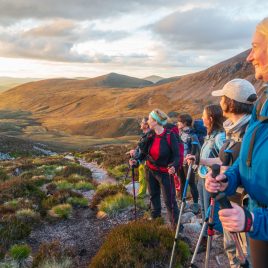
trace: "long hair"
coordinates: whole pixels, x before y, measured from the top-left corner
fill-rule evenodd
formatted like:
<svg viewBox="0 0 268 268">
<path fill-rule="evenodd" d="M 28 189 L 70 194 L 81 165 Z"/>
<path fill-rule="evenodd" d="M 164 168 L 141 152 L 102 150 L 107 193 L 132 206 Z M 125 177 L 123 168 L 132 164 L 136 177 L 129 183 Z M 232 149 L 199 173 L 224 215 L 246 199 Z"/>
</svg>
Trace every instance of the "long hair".
<svg viewBox="0 0 268 268">
<path fill-rule="evenodd" d="M 208 117 L 211 118 L 211 126 L 207 128 L 207 133 L 210 134 L 214 131 L 223 131 L 223 120 L 224 122 L 223 112 L 220 106 L 221 105 L 210 104 L 212 105 L 209 105 L 205 106 L 204 110 L 206 111 Z"/>
<path fill-rule="evenodd" d="M 268 41 L 268 17 L 267 17 L 265 18 L 264 18 L 261 22 L 257 24 L 256 29 L 256 31 L 264 35 Z"/>
</svg>

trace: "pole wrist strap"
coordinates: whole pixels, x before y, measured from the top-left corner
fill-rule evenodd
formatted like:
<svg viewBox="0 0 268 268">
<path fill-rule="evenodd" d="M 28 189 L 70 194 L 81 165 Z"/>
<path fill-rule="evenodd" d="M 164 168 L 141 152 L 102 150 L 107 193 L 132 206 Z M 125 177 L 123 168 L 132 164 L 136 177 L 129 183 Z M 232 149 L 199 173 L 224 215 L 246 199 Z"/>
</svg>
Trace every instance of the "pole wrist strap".
<svg viewBox="0 0 268 268">
<path fill-rule="evenodd" d="M 244 230 L 243 228 L 242 232 L 250 232 L 251 230 L 251 228 L 253 224 L 253 219 L 251 214 L 247 209 L 243 208 L 245 215 L 245 221 Z"/>
</svg>

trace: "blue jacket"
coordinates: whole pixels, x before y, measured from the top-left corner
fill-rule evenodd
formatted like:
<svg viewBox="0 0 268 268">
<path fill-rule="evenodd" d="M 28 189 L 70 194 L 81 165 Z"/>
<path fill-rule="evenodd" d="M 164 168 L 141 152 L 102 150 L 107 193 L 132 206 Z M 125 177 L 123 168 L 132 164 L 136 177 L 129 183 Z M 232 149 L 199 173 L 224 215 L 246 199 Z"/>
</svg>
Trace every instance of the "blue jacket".
<svg viewBox="0 0 268 268">
<path fill-rule="evenodd" d="M 263 208 L 263 206 L 268 206 L 268 123 L 261 123 L 256 116 L 256 105 L 255 105 L 251 121 L 250 120 L 249 126 L 244 136 L 239 157 L 235 163 L 225 173 L 229 180 L 228 186 L 226 190 L 226 195 L 231 195 L 235 193 L 237 187 L 242 184 L 249 195 L 251 200 L 250 209 L 254 214 L 253 232 L 249 232 L 250 237 L 257 240 L 263 240 L 268 241 L 268 208 Z M 254 146 L 252 154 L 252 164 L 249 168 L 246 163 L 247 160 L 250 143 L 255 127 L 259 125 L 260 126 L 256 134 Z M 268 102 L 267 100 L 261 112 L 261 116 L 268 116 Z"/>
<path fill-rule="evenodd" d="M 224 143 L 226 138 L 225 133 L 226 132 L 219 132 L 213 131 L 213 133 L 209 135 L 206 136 L 205 139 L 204 143 L 201 149 L 200 155 L 200 159 L 205 158 L 214 158 L 218 157 L 219 152 Z M 203 165 L 199 165 L 198 170 L 198 174 L 201 178 L 205 178 L 205 177 L 208 172 L 208 167 Z"/>
</svg>

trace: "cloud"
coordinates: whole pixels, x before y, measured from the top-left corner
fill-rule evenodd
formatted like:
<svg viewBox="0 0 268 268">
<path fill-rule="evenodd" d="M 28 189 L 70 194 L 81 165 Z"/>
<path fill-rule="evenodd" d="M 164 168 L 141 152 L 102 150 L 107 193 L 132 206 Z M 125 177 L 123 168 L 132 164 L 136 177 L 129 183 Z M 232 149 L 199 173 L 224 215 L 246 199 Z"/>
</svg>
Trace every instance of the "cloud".
<svg viewBox="0 0 268 268">
<path fill-rule="evenodd" d="M 98 18 L 104 18 L 111 17 L 137 10 L 141 12 L 149 8 L 153 8 L 166 5 L 167 3 L 165 0 L 131 0 L 127 1 L 123 0 L 109 0 L 105 1 L 95 0 L 56 0 L 58 1 L 50 0 L 43 1 L 29 0 L 19 0 L 21 1 L 13 0 L 0 0 L 0 16 L 2 23 L 11 21 L 31 18 L 36 19 L 51 19 L 60 18 L 80 20 L 90 20 Z M 178 1 L 174 0 L 169 0 L 168 3 L 170 6 L 186 2 L 186 0 L 182 0 Z"/>
<path fill-rule="evenodd" d="M 218 50 L 233 49 L 239 47 L 249 46 L 249 40 L 257 22 L 254 20 L 248 20 L 237 19 L 230 17 L 221 10 L 213 8 L 215 9 L 194 9 L 183 12 L 177 11 L 170 15 L 162 19 L 154 25 L 152 27 L 153 32 L 157 33 L 163 40 L 167 41 L 175 47 L 182 50 Z"/>
<path fill-rule="evenodd" d="M 76 46 L 80 43 L 97 40 L 105 40 L 105 42 L 110 42 L 128 37 L 129 33 L 122 31 L 103 31 L 94 29 L 94 25 L 88 25 L 84 26 L 75 21 L 62 19 L 58 19 L 51 21 L 41 22 L 36 26 L 26 30 L 17 29 L 12 27 L 6 29 L 2 28 L 2 32 L 0 42 L 0 56 L 39 59 L 52 61 L 73 62 L 109 62 L 114 59 L 105 55 L 105 53 L 91 54 L 78 52 Z"/>
</svg>

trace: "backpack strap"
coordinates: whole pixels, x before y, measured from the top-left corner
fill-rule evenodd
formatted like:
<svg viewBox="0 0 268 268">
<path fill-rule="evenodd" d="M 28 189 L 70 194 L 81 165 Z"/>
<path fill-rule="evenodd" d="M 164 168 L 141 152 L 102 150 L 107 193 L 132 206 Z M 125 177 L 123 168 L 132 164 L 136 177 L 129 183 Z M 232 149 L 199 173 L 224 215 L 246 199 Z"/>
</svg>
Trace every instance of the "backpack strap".
<svg viewBox="0 0 268 268">
<path fill-rule="evenodd" d="M 171 133 L 169 129 L 167 129 L 165 135 L 165 137 L 170 148 L 171 148 Z"/>
<path fill-rule="evenodd" d="M 268 116 L 263 116 L 260 114 L 262 109 L 264 106 L 267 100 L 268 89 L 268 85 L 267 84 L 262 88 L 261 92 L 262 91 L 261 95 L 258 101 L 256 106 L 256 110 L 255 115 L 257 120 L 261 123 L 257 126 L 255 128 L 252 134 L 252 135 L 249 148 L 248 155 L 246 163 L 248 167 L 251 167 L 252 161 L 252 156 L 255 142 L 256 134 L 262 123 L 268 123 Z"/>
</svg>

